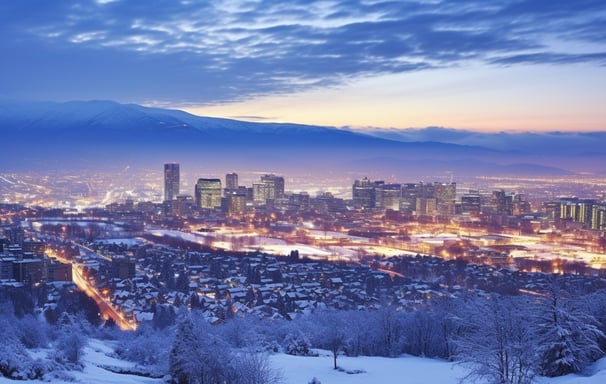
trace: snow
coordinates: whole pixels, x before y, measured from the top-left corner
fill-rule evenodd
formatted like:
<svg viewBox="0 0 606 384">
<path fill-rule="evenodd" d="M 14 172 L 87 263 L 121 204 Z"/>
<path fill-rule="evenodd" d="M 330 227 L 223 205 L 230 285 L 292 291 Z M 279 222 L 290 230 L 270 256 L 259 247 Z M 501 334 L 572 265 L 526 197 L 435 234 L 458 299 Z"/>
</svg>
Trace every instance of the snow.
<svg viewBox="0 0 606 384">
<path fill-rule="evenodd" d="M 305 357 L 282 354 L 274 355 L 270 357 L 272 364 L 281 371 L 285 383 L 309 383 L 315 376 L 321 383 L 336 384 L 355 384 L 378 383 L 400 382 L 405 374 L 407 384 L 425 384 L 429 383 L 452 384 L 458 384 L 461 378 L 465 376 L 466 372 L 463 368 L 456 364 L 439 360 L 419 358 L 407 356 L 398 358 L 364 357 L 352 357 L 338 356 L 337 365 L 347 371 L 362 371 L 362 373 L 352 374 L 333 369 L 333 359 L 331 353 L 327 351 L 320 351 L 320 357 Z"/>
<path fill-rule="evenodd" d="M 140 245 L 144 244 L 144 240 L 140 238 L 110 238 L 112 239 L 107 239 L 99 240 L 98 243 L 105 244 L 116 244 L 118 245 L 123 244 L 129 247 Z"/>
<path fill-rule="evenodd" d="M 135 375 L 123 374 L 116 373 L 102 367 L 112 367 L 125 369 L 134 368 L 135 364 L 127 361 L 116 359 L 109 355 L 114 351 L 110 343 L 95 339 L 89 339 L 87 344 L 84 349 L 84 354 L 83 358 L 84 368 L 82 371 L 69 371 L 66 376 L 74 377 L 74 381 L 68 381 L 53 379 L 50 383 L 63 384 L 83 383 L 92 384 L 111 384 L 115 383 L 130 384 L 151 384 L 162 383 L 163 379 L 156 379 L 143 377 Z M 0 376 L 0 384 L 13 384 L 17 382 Z M 43 358 L 43 353 L 40 351 L 36 351 L 35 357 Z"/>
<path fill-rule="evenodd" d="M 466 369 L 459 364 L 442 360 L 407 356 L 395 358 L 369 357 L 354 357 L 338 356 L 337 365 L 343 370 L 334 370 L 332 356 L 329 351 L 315 350 L 320 355 L 316 357 L 307 357 L 276 354 L 269 357 L 271 365 L 280 371 L 284 384 L 309 383 L 314 377 L 324 384 L 355 384 L 400 382 L 404 381 L 408 384 L 458 384 L 467 373 Z M 110 357 L 113 351 L 112 342 L 90 339 L 84 350 L 84 369 L 80 371 L 72 371 L 67 374 L 73 377 L 74 381 L 54 380 L 49 382 L 59 384 L 80 383 L 101 384 L 120 383 L 129 384 L 151 384 L 162 383 L 163 379 L 155 379 L 132 375 L 116 373 L 102 367 L 110 367 L 126 369 L 133 368 L 133 363 Z M 554 378 L 539 377 L 534 382 L 538 384 L 597 384 L 606 383 L 606 358 L 602 358 L 587 369 L 587 377 L 575 374 Z M 0 376 L 0 384 L 13 384 L 16 382 Z M 35 357 L 43 357 L 43 352 L 37 351 Z"/>
<path fill-rule="evenodd" d="M 351 384 L 374 383 L 405 382 L 409 384 L 459 384 L 469 371 L 459 364 L 442 360 L 407 356 L 395 358 L 369 357 L 354 357 L 338 356 L 337 365 L 347 371 L 364 371 L 361 373 L 351 374 L 333 369 L 333 361 L 330 351 L 315 351 L 320 352 L 320 357 L 305 357 L 280 354 L 270 356 L 271 364 L 280 370 L 285 384 L 308 383 L 315 377 L 323 384 Z M 606 383 L 606 357 L 591 366 L 587 373 L 593 375 L 585 377 L 574 374 L 556 378 L 548 378 L 540 377 L 534 381 L 538 384 L 597 384 Z M 484 383 L 478 380 L 477 384 Z"/>
</svg>

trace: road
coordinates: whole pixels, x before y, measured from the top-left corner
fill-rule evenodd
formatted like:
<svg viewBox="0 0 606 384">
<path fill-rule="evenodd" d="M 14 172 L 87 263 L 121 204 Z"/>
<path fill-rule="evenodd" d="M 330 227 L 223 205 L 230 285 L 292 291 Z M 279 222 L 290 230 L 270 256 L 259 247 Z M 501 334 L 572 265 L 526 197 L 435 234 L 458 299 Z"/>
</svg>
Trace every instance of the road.
<svg viewBox="0 0 606 384">
<path fill-rule="evenodd" d="M 88 282 L 88 280 L 83 277 L 80 270 L 76 264 L 72 264 L 72 278 L 77 287 L 84 292 L 97 303 L 102 315 L 105 319 L 110 318 L 123 330 L 136 330 L 136 324 L 132 323 L 124 317 L 123 313 L 113 307 L 111 302 L 103 297 L 93 285 Z"/>
<path fill-rule="evenodd" d="M 50 256 L 58 260 L 63 263 L 70 263 L 72 266 L 72 280 L 77 287 L 96 302 L 104 319 L 110 318 L 123 330 L 136 330 L 136 323 L 132 323 L 124 317 L 124 314 L 115 308 L 109 300 L 105 298 L 98 292 L 97 288 L 82 276 L 82 272 L 78 264 L 60 256 L 51 250 L 47 249 L 46 253 Z M 96 253 L 89 248 L 88 249 L 76 243 L 73 243 L 88 254 L 93 254 L 100 258 L 103 257 Z"/>
</svg>

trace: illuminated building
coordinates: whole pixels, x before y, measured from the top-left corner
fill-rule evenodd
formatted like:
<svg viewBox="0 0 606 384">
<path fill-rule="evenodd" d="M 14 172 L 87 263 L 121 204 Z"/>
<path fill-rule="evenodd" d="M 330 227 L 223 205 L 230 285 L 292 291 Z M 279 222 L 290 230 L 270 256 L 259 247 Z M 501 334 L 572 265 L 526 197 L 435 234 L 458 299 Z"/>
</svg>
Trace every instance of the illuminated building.
<svg viewBox="0 0 606 384">
<path fill-rule="evenodd" d="M 456 183 L 434 183 L 434 191 L 437 205 L 436 209 L 439 215 L 445 217 L 451 217 L 455 214 L 456 192 Z"/>
<path fill-rule="evenodd" d="M 230 191 L 237 190 L 239 185 L 238 184 L 238 175 L 235 173 L 228 173 L 230 174 L 226 174 L 226 184 L 225 186 L 226 190 Z"/>
<path fill-rule="evenodd" d="M 402 188 L 401 184 L 383 184 L 375 187 L 375 207 L 387 210 L 393 210 L 398 211 L 400 208 L 400 201 L 402 197 Z"/>
<path fill-rule="evenodd" d="M 461 212 L 468 213 L 476 215 L 481 212 L 481 195 L 474 193 L 470 193 L 462 196 L 461 199 Z"/>
<path fill-rule="evenodd" d="M 253 201 L 255 206 L 262 206 L 267 204 L 268 200 L 274 201 L 273 200 L 284 198 L 284 177 L 278 176 L 271 174 L 261 176 L 261 183 L 253 183 Z"/>
<path fill-rule="evenodd" d="M 416 215 L 435 215 L 437 208 L 437 199 L 433 198 L 420 197 L 416 199 Z"/>
<path fill-rule="evenodd" d="M 494 213 L 504 215 L 513 215 L 513 206 L 514 194 L 510 193 L 506 193 L 502 190 L 500 191 L 494 191 L 492 195 L 492 204 L 494 208 Z"/>
<path fill-rule="evenodd" d="M 285 186 L 283 177 L 271 174 L 269 175 L 265 175 L 261 177 L 261 182 L 267 186 L 267 199 L 279 199 L 284 197 Z"/>
<path fill-rule="evenodd" d="M 194 200 L 192 196 L 188 195 L 181 194 L 177 196 L 175 200 L 171 202 L 171 214 L 182 217 L 186 217 L 192 213 L 192 209 L 194 206 Z"/>
<path fill-rule="evenodd" d="M 376 191 L 377 187 L 383 186 L 385 182 L 379 181 L 372 182 L 366 177 L 360 180 L 355 180 L 352 186 L 352 193 L 353 203 L 355 207 L 367 209 L 376 207 Z"/>
<path fill-rule="evenodd" d="M 310 205 L 310 198 L 309 194 L 305 192 L 295 193 L 289 195 L 288 198 L 289 210 L 294 211 L 301 212 L 305 212 L 309 211 Z"/>
<path fill-rule="evenodd" d="M 169 201 L 173 200 L 179 195 L 180 187 L 180 172 L 178 163 L 165 163 L 164 166 L 164 200 Z"/>
<path fill-rule="evenodd" d="M 241 215 L 246 213 L 246 207 L 247 199 L 246 188 L 239 188 L 231 191 L 234 191 L 225 197 L 226 203 L 226 209 L 229 214 Z"/>
<path fill-rule="evenodd" d="M 269 194 L 267 185 L 263 183 L 254 183 L 252 187 L 253 193 L 253 202 L 255 206 L 261 206 L 266 204 L 267 197 Z"/>
<path fill-rule="evenodd" d="M 601 231 L 606 231 L 606 204 L 601 204 L 592 206 L 592 222 L 591 229 Z"/>
<path fill-rule="evenodd" d="M 212 179 L 200 178 L 197 182 L 195 188 L 195 192 L 196 206 L 200 208 L 207 209 L 221 208 L 221 179 Z"/>
<path fill-rule="evenodd" d="M 317 197 L 310 199 L 310 208 L 319 213 L 325 213 L 346 212 L 347 208 L 344 200 L 340 198 L 335 198 L 330 192 L 320 193 Z"/>
<path fill-rule="evenodd" d="M 595 200 L 582 200 L 575 198 L 568 199 L 560 199 L 560 219 L 569 220 L 576 222 L 590 224 L 592 221 L 592 209 L 595 203 Z"/>
<path fill-rule="evenodd" d="M 421 196 L 421 192 L 422 184 L 412 183 L 406 183 L 401 186 L 401 198 L 399 211 L 406 213 L 413 213 L 416 209 L 416 199 Z"/>
</svg>

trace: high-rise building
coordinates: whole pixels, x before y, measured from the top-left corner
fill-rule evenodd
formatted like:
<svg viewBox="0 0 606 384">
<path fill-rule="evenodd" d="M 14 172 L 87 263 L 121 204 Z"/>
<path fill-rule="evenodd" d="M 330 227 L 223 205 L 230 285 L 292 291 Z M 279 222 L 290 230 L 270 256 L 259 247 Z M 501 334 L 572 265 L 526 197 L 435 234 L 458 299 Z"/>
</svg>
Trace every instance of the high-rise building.
<svg viewBox="0 0 606 384">
<path fill-rule="evenodd" d="M 164 201 L 170 201 L 175 199 L 179 195 L 180 187 L 180 172 L 178 163 L 165 163 L 164 166 Z"/>
<path fill-rule="evenodd" d="M 600 204 L 592 206 L 592 222 L 591 229 L 601 231 L 606 231 L 606 204 Z"/>
<path fill-rule="evenodd" d="M 452 217 L 455 213 L 456 201 L 456 183 L 434 183 L 435 198 L 437 199 L 437 210 L 439 215 L 446 217 Z"/>
<path fill-rule="evenodd" d="M 402 185 L 402 195 L 400 203 L 400 211 L 406 213 L 411 213 L 416 210 L 416 199 L 422 197 L 422 184 L 412 183 L 407 183 Z"/>
<path fill-rule="evenodd" d="M 261 177 L 261 182 L 267 186 L 267 195 L 266 199 L 279 199 L 284 197 L 284 193 L 285 189 L 284 185 L 284 178 L 280 176 L 272 175 L 274 174 L 268 174 L 270 175 L 265 175 Z"/>
<path fill-rule="evenodd" d="M 204 178 L 200 178 L 197 182 L 195 188 L 195 196 L 196 204 L 199 208 L 212 209 L 221 207 L 221 180 L 216 178 L 210 179 Z"/>
<path fill-rule="evenodd" d="M 372 182 L 366 177 L 360 180 L 355 180 L 352 189 L 352 195 L 354 206 L 367 209 L 370 208 L 374 208 L 376 204 L 376 192 L 375 188 L 379 185 L 383 185 L 383 182 Z"/>
<path fill-rule="evenodd" d="M 253 201 L 255 206 L 261 206 L 266 205 L 268 200 L 274 201 L 275 200 L 284 198 L 285 194 L 284 183 L 284 177 L 278 176 L 271 174 L 261 176 L 261 183 L 254 183 L 252 187 L 253 193 Z"/>
<path fill-rule="evenodd" d="M 226 174 L 226 184 L 225 186 L 226 190 L 233 191 L 237 190 L 239 185 L 238 184 L 238 175 L 235 173 L 228 173 L 230 174 Z"/>
<path fill-rule="evenodd" d="M 255 183 L 252 185 L 253 195 L 253 202 L 255 206 L 260 206 L 265 205 L 269 195 L 268 186 L 267 184 L 263 183 Z"/>
<path fill-rule="evenodd" d="M 570 220 L 576 222 L 588 224 L 592 225 L 592 215 L 594 211 L 593 208 L 596 204 L 596 200 L 589 200 L 585 199 L 583 200 L 575 198 L 565 198 L 560 200 L 560 213 L 559 218 L 565 220 Z"/>
<path fill-rule="evenodd" d="M 226 208 L 227 212 L 231 215 L 241 215 L 246 213 L 246 205 L 247 197 L 245 188 L 240 188 L 232 191 L 234 192 L 226 196 L 226 204 L 227 204 Z"/>
<path fill-rule="evenodd" d="M 416 208 L 415 210 L 417 215 L 435 215 L 437 208 L 437 198 L 417 197 L 416 200 Z"/>
<path fill-rule="evenodd" d="M 402 197 L 402 188 L 401 184 L 384 184 L 378 186 L 375 190 L 375 195 L 376 201 L 375 203 L 377 208 L 381 208 L 387 210 L 391 210 L 398 211 L 400 208 L 400 201 Z"/>
<path fill-rule="evenodd" d="M 468 213 L 476 215 L 480 214 L 481 210 L 481 197 L 479 193 L 466 193 L 461 198 L 461 211 L 464 213 Z"/>
</svg>

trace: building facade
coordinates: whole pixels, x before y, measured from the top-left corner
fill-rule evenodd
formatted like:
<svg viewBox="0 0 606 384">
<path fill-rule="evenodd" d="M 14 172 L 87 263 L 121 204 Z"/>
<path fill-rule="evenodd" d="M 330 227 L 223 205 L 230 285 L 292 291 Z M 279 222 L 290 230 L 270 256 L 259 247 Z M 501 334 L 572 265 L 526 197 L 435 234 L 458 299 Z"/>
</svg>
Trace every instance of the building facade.
<svg viewBox="0 0 606 384">
<path fill-rule="evenodd" d="M 180 168 L 178 163 L 165 163 L 164 166 L 164 201 L 171 201 L 175 199 L 180 192 Z"/>
<path fill-rule="evenodd" d="M 199 178 L 195 187 L 195 195 L 196 207 L 204 209 L 213 209 L 221 207 L 221 203 L 222 191 L 221 180 L 216 178 Z"/>
</svg>

